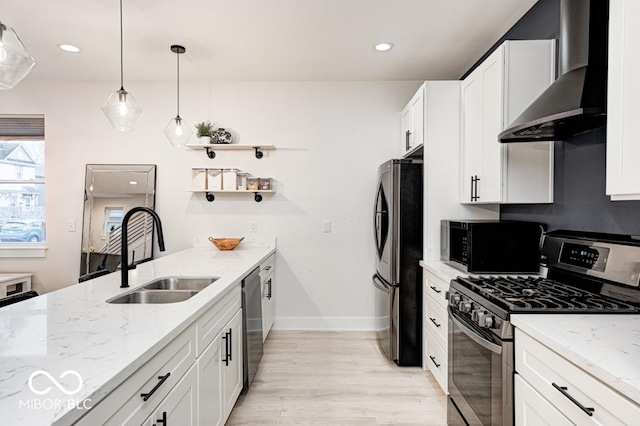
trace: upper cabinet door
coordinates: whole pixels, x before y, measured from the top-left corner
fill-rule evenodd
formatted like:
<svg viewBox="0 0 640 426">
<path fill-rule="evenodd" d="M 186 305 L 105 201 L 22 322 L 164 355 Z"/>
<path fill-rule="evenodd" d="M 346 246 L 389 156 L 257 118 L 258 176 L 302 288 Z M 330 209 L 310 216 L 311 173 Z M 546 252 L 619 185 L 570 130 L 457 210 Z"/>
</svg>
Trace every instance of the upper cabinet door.
<svg viewBox="0 0 640 426">
<path fill-rule="evenodd" d="M 608 85 L 607 128 L 606 193 L 611 196 L 611 200 L 640 200 L 640 144 L 637 138 L 637 118 L 640 113 L 640 53 L 637 42 L 640 38 L 640 3 L 636 0 L 610 0 Z"/>
<path fill-rule="evenodd" d="M 509 203 L 553 203 L 553 142 L 501 144 L 498 139 L 499 133 L 516 118 L 554 81 L 555 69 L 555 40 L 529 40 L 524 41 L 506 41 L 485 60 L 463 82 L 462 88 L 461 159 L 462 179 L 460 197 L 462 203 L 504 204 Z"/>
<path fill-rule="evenodd" d="M 402 129 L 400 153 L 403 157 L 408 156 L 424 143 L 424 101 L 425 85 L 423 84 L 402 111 Z"/>
<path fill-rule="evenodd" d="M 462 104 L 462 114 L 461 141 L 464 140 L 460 148 L 460 168 L 461 172 L 460 181 L 460 201 L 464 203 L 473 201 L 475 184 L 475 179 L 480 173 L 479 168 L 480 164 L 478 160 L 481 154 L 481 110 L 480 99 L 481 89 L 480 85 L 479 72 L 477 71 L 468 76 L 464 81 L 461 88 Z"/>
<path fill-rule="evenodd" d="M 502 130 L 503 104 L 503 48 L 498 49 L 484 61 L 481 67 L 482 85 L 482 101 L 481 106 L 482 114 L 481 133 L 482 137 L 481 148 L 481 177 L 478 183 L 479 195 L 477 201 L 485 203 L 498 203 L 502 201 L 502 153 L 503 145 L 498 142 L 497 136 Z"/>
</svg>

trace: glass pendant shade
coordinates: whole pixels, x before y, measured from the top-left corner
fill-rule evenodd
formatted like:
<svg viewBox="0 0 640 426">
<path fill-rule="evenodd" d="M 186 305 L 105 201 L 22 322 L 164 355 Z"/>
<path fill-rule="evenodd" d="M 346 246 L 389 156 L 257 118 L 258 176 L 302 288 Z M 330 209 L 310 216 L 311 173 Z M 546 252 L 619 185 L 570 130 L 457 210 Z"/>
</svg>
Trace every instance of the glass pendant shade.
<svg viewBox="0 0 640 426">
<path fill-rule="evenodd" d="M 179 148 L 185 145 L 190 138 L 192 136 L 193 132 L 190 125 L 183 119 L 179 116 L 175 116 L 177 117 L 171 119 L 165 128 L 164 132 L 167 137 L 173 146 Z"/>
<path fill-rule="evenodd" d="M 35 64 L 35 60 L 27 50 L 13 29 L 5 25 L 0 22 L 0 90 L 8 90 L 13 88 L 28 75 Z"/>
<path fill-rule="evenodd" d="M 142 110 L 130 93 L 121 88 L 121 89 L 113 92 L 101 108 L 102 111 L 114 128 L 119 131 L 128 132 L 133 129 L 143 114 Z"/>
</svg>

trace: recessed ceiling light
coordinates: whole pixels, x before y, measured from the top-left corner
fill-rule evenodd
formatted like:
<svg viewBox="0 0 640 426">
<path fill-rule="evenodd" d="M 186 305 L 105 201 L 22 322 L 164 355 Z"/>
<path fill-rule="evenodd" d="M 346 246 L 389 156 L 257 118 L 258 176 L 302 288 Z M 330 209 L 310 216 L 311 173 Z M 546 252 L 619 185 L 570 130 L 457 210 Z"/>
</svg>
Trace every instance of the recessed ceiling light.
<svg viewBox="0 0 640 426">
<path fill-rule="evenodd" d="M 76 53 L 80 52 L 80 48 L 74 45 L 68 44 L 57 44 L 57 48 L 58 46 L 61 50 L 72 53 Z"/>
<path fill-rule="evenodd" d="M 129 184 L 132 185 L 137 185 L 138 182 L 136 181 L 129 181 Z"/>
<path fill-rule="evenodd" d="M 381 42 L 383 43 L 379 43 L 374 46 L 375 50 L 380 51 L 386 51 L 391 50 L 394 46 L 394 44 L 389 42 Z"/>
</svg>

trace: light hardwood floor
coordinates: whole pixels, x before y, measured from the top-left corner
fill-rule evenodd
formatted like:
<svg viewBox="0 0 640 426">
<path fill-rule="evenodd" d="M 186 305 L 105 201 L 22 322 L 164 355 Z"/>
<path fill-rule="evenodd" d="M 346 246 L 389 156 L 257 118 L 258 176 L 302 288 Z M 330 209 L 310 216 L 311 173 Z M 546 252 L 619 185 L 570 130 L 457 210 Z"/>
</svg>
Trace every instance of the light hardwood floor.
<svg viewBox="0 0 640 426">
<path fill-rule="evenodd" d="M 416 367 L 398 367 L 383 356 L 376 342 L 374 333 L 362 332 L 329 332 L 271 331 L 264 348 L 264 355 L 250 390 L 245 396 L 241 396 L 226 425 L 412 425 L 435 426 L 446 425 L 446 397 L 431 374 Z"/>
</svg>

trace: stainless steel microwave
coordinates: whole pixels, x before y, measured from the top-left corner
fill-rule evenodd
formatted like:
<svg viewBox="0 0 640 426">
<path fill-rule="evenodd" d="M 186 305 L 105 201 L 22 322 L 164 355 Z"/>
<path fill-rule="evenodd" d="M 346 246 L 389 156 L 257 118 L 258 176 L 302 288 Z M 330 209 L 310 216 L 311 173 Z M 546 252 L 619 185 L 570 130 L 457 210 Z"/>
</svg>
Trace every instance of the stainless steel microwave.
<svg viewBox="0 0 640 426">
<path fill-rule="evenodd" d="M 539 273 L 540 245 L 543 229 L 541 224 L 532 222 L 500 221 L 463 221 L 441 220 L 441 260 L 456 268 L 469 273 Z"/>
</svg>

